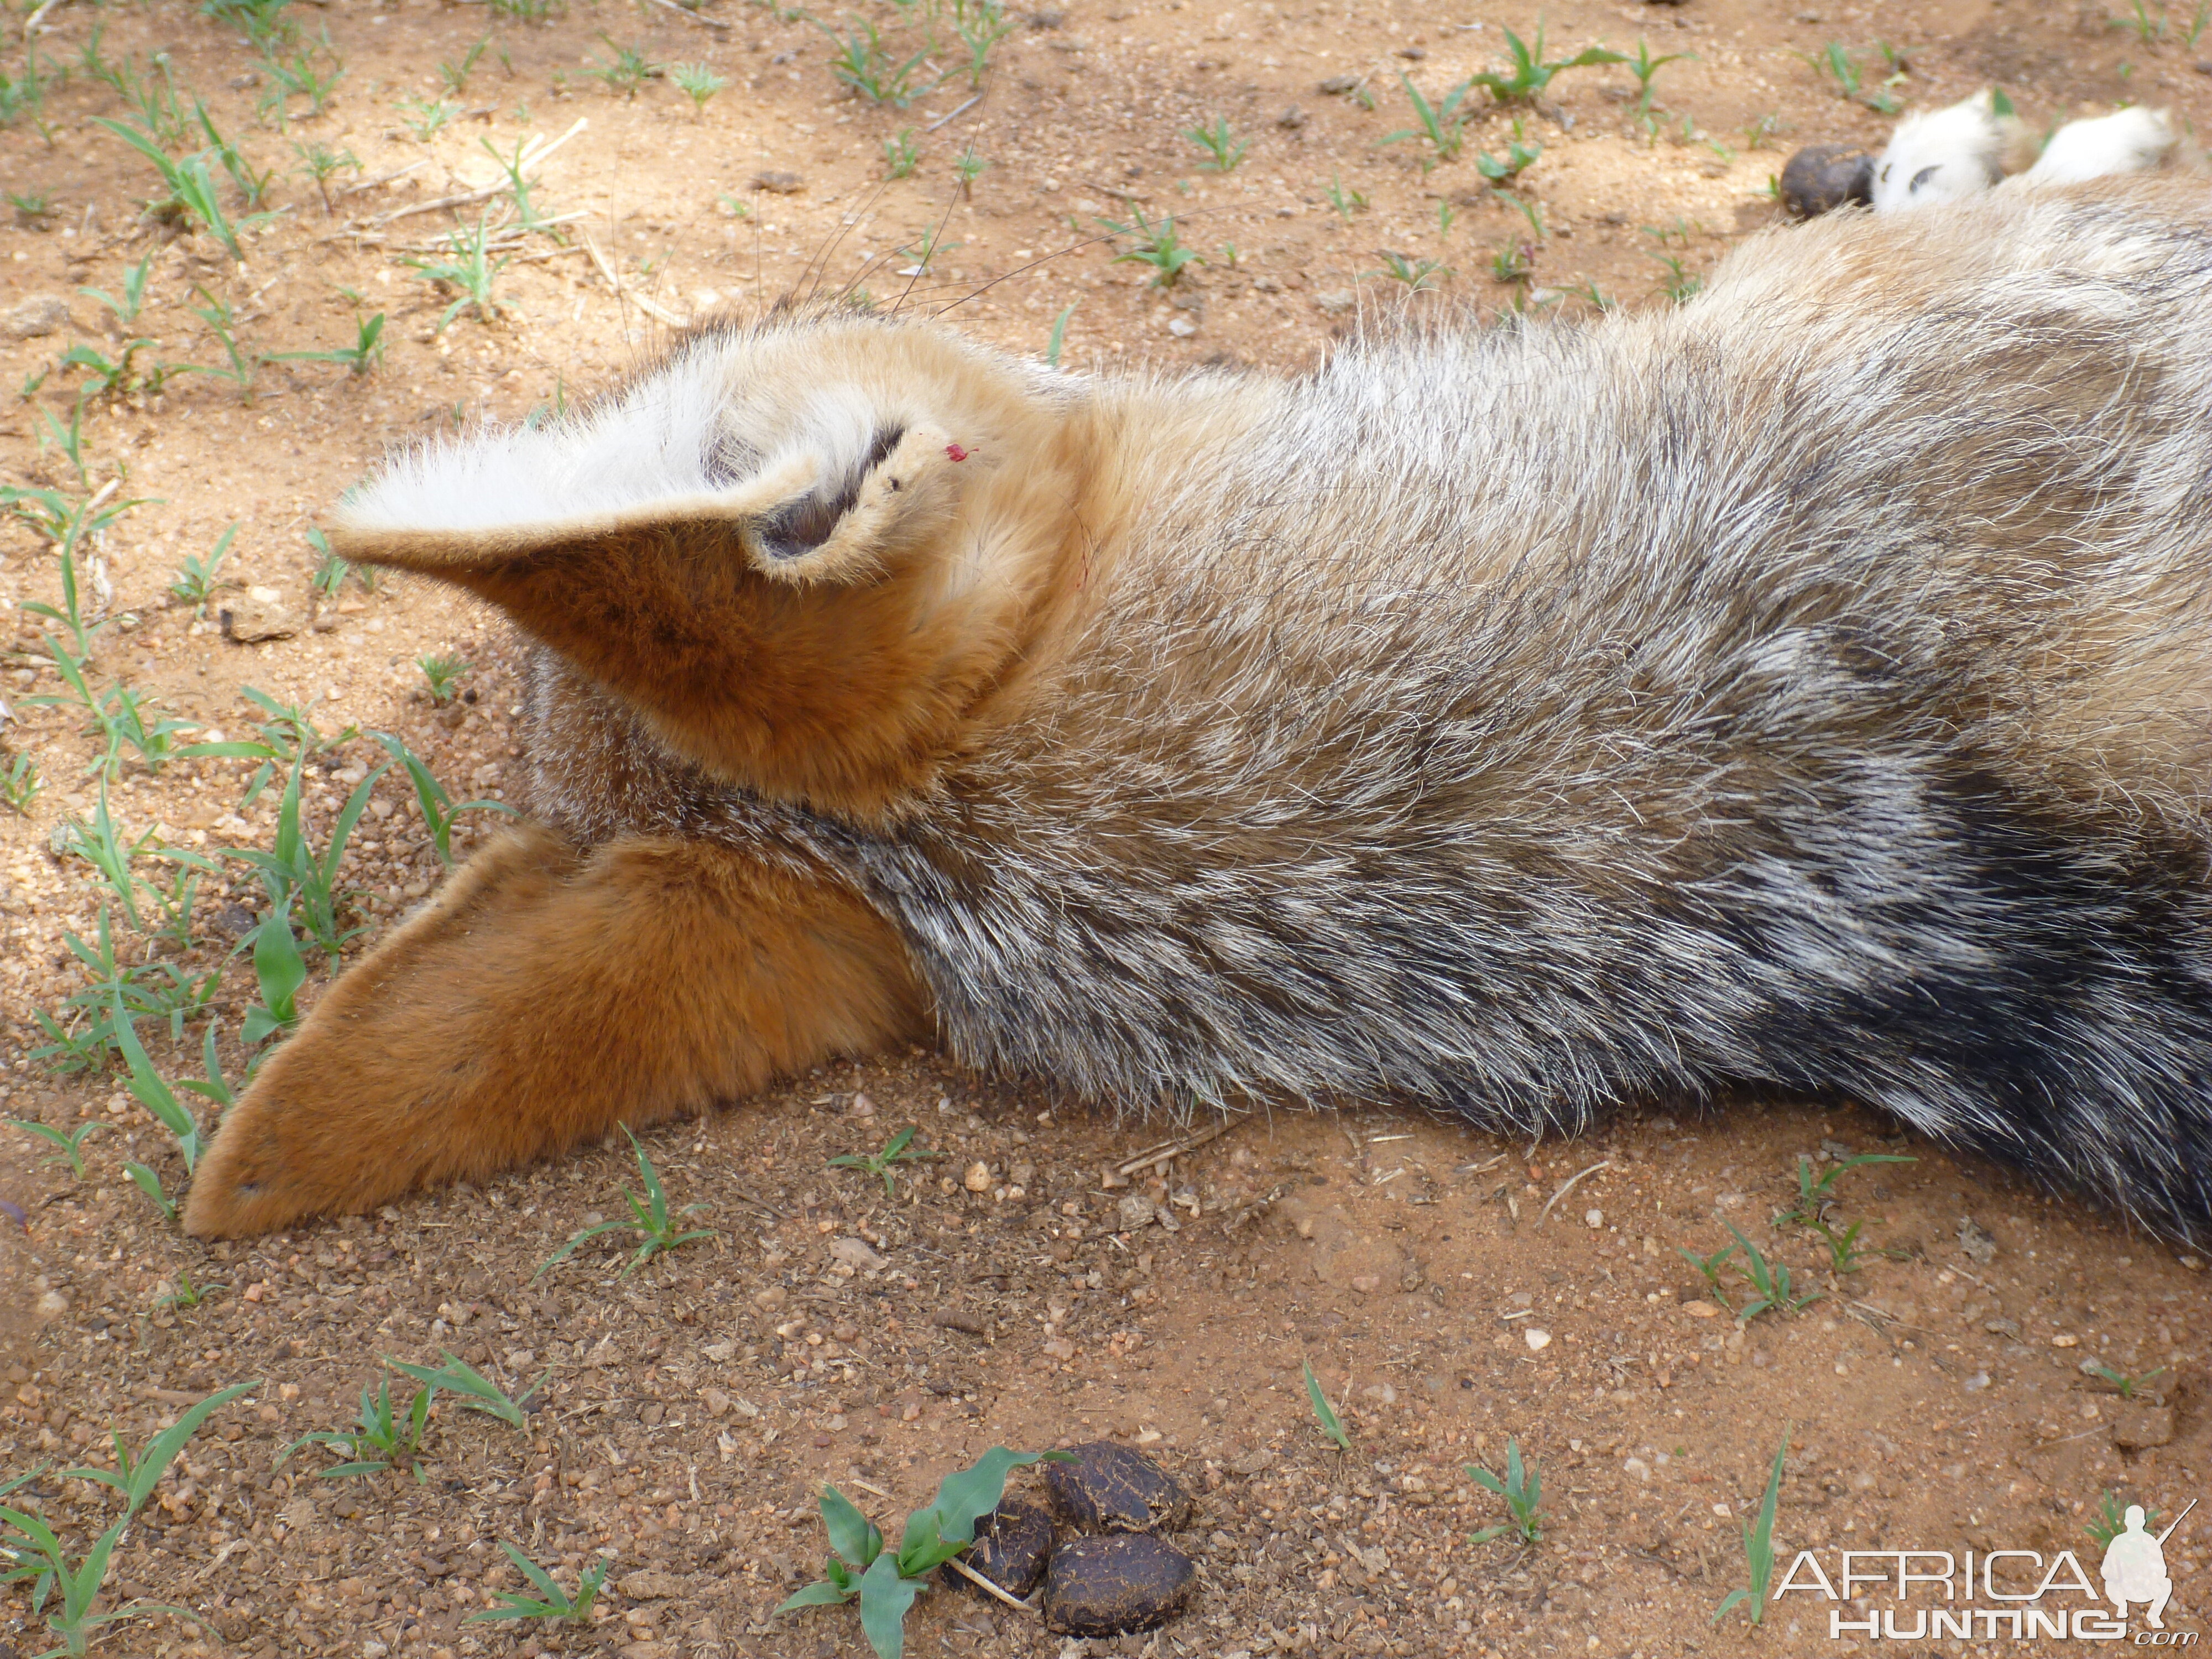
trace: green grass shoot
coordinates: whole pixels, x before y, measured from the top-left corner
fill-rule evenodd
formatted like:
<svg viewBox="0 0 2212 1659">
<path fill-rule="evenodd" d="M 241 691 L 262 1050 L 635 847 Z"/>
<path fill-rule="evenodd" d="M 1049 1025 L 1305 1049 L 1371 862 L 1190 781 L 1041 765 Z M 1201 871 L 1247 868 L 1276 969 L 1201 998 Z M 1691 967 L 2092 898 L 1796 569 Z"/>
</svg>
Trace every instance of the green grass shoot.
<svg viewBox="0 0 2212 1659">
<path fill-rule="evenodd" d="M 625 1231 L 639 1234 L 641 1243 L 621 1275 L 626 1278 L 660 1252 L 672 1251 L 687 1243 L 718 1236 L 719 1229 L 695 1229 L 679 1232 L 675 1230 L 664 1188 L 647 1152 L 626 1124 L 623 1131 L 631 1142 L 647 1196 L 641 1201 L 635 1194 L 624 1193 L 633 1213 L 630 1219 L 604 1222 L 580 1231 L 538 1268 L 532 1281 L 567 1258 L 588 1240 L 611 1231 Z M 695 1203 L 675 1213 L 685 1215 L 705 1206 Z"/>
<path fill-rule="evenodd" d="M 862 1154 L 845 1153 L 830 1158 L 827 1162 L 832 1167 L 857 1169 L 882 1179 L 887 1196 L 895 1196 L 894 1175 L 897 1164 L 933 1160 L 946 1156 L 944 1152 L 915 1147 L 912 1146 L 919 1128 L 910 1125 L 893 1136 L 879 1152 Z"/>
<path fill-rule="evenodd" d="M 518 1398 L 512 1396 L 449 1351 L 441 1351 L 446 1364 L 437 1370 L 404 1362 L 386 1361 L 393 1369 L 410 1377 L 431 1391 L 441 1389 L 456 1397 L 464 1407 L 492 1416 L 519 1431 L 527 1430 L 527 1403 L 536 1395 L 551 1373 L 547 1370 Z"/>
<path fill-rule="evenodd" d="M 345 1479 L 374 1474 L 404 1466 L 410 1468 L 419 1483 L 423 1476 L 417 1459 L 435 1387 L 422 1386 L 404 1410 L 395 1413 L 391 1401 L 388 1376 L 380 1376 L 375 1392 L 363 1389 L 356 1428 L 346 1431 L 314 1431 L 301 1436 L 282 1449 L 276 1462 L 278 1469 L 305 1445 L 318 1445 L 343 1453 L 345 1460 L 319 1472 L 324 1479 Z"/>
<path fill-rule="evenodd" d="M 1304 1364 L 1304 1378 L 1312 1412 L 1322 1432 L 1342 1450 L 1347 1452 L 1352 1449 L 1351 1437 L 1324 1394 L 1319 1379 L 1310 1361 Z"/>
<path fill-rule="evenodd" d="M 109 1127 L 98 1120 L 86 1121 L 73 1131 L 65 1132 L 58 1127 L 41 1122 L 10 1118 L 0 1121 L 46 1140 L 59 1150 L 46 1154 L 41 1161 L 46 1163 L 67 1162 L 76 1177 L 82 1180 L 85 1173 L 82 1148 L 85 1139 L 95 1131 Z"/>
<path fill-rule="evenodd" d="M 930 1506 L 908 1516 L 897 1548 L 888 1548 L 883 1533 L 833 1486 L 824 1485 L 819 1504 L 832 1553 L 825 1560 L 823 1577 L 801 1589 L 775 1608 L 778 1614 L 857 1599 L 863 1632 L 878 1659 L 902 1659 L 905 1614 L 936 1570 L 973 1543 L 975 1522 L 998 1508 L 1010 1470 L 1046 1460 L 1069 1461 L 1070 1454 L 1018 1452 L 994 1445 L 973 1465 L 945 1477 Z"/>
<path fill-rule="evenodd" d="M 1479 1485 L 1504 1498 L 1510 1520 L 1482 1528 L 1471 1536 L 1470 1543 L 1479 1545 L 1510 1534 L 1517 1534 L 1523 1547 L 1536 1545 L 1541 1540 L 1541 1489 L 1540 1468 L 1533 1460 L 1524 1462 L 1516 1438 L 1509 1437 L 1506 1472 L 1503 1479 L 1481 1465 L 1464 1465 L 1465 1473 Z"/>
<path fill-rule="evenodd" d="M 1742 1540 L 1750 1577 L 1749 1586 L 1732 1591 L 1721 1602 L 1711 1617 L 1715 1626 L 1739 1604 L 1745 1605 L 1749 1620 L 1755 1626 L 1762 1623 L 1776 1558 L 1772 1540 L 1780 1487 L 1790 1438 L 1790 1428 L 1786 1425 L 1784 1437 L 1774 1457 L 1762 1500 L 1755 1518 L 1741 1526 Z"/>
<path fill-rule="evenodd" d="M 517 1569 L 538 1591 L 535 1596 L 512 1591 L 497 1591 L 503 1606 L 471 1614 L 471 1621 L 495 1621 L 528 1619 L 556 1619 L 575 1623 L 587 1622 L 609 1567 L 608 1559 L 600 1556 L 580 1572 L 577 1590 L 573 1595 L 562 1589 L 551 1576 L 514 1546 L 501 1540 L 501 1547 Z"/>
</svg>

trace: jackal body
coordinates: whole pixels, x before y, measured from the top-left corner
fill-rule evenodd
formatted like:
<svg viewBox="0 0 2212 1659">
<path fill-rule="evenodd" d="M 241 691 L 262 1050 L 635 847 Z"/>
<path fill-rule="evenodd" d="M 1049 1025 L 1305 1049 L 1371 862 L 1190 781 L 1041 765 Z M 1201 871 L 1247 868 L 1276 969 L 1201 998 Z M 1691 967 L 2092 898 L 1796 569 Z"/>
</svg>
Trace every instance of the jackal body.
<svg viewBox="0 0 2212 1659">
<path fill-rule="evenodd" d="M 1688 306 L 1589 324 L 1435 331 L 1352 347 L 1307 378 L 1052 376 L 928 328 L 821 316 L 696 332 L 661 368 L 565 430 L 512 433 L 401 460 L 349 509 L 347 550 L 456 582 L 506 608 L 531 636 L 532 832 L 496 847 L 331 992 L 226 1123 L 191 1203 L 196 1230 L 240 1231 L 492 1168 L 756 1087 L 780 1072 L 933 1028 L 957 1058 L 1139 1108 L 1242 1099 L 1408 1103 L 1502 1129 L 1574 1132 L 1624 1101 L 1701 1099 L 1743 1085 L 1845 1093 L 2185 1234 L 2212 1216 L 2212 203 L 2195 181 L 2135 180 L 1989 196 L 1884 220 L 1854 214 L 1750 242 Z"/>
</svg>

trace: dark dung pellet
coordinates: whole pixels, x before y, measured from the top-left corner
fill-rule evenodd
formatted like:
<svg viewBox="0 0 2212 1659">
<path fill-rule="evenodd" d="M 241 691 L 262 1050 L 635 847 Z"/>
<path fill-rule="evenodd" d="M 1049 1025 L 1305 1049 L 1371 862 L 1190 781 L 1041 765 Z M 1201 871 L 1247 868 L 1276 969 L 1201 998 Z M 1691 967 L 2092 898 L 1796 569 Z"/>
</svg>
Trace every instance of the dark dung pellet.
<svg viewBox="0 0 2212 1659">
<path fill-rule="evenodd" d="M 1143 1455 L 1110 1442 L 1097 1441 L 1066 1449 L 1073 1460 L 1045 1464 L 1046 1492 L 1055 1512 L 1070 1525 L 1087 1530 L 1138 1532 L 1177 1528 L 1188 1522 L 1193 1509 L 1191 1496 L 1179 1483 Z"/>
<path fill-rule="evenodd" d="M 1050 1518 L 1040 1506 L 1011 1498 L 977 1523 L 975 1544 L 959 1558 L 963 1564 L 1018 1599 L 1029 1595 L 1042 1578 L 1053 1550 L 1053 1530 Z M 984 1592 L 947 1568 L 944 1575 L 981 1595 Z"/>
<path fill-rule="evenodd" d="M 1783 206 L 1795 218 L 1804 220 L 1848 204 L 1870 204 L 1875 159 L 1862 149 L 1850 144 L 1825 143 L 1804 147 L 1790 158 L 1780 175 L 1778 188 Z"/>
<path fill-rule="evenodd" d="M 1188 1601 L 1195 1583 L 1195 1566 L 1190 1556 L 1151 1534 L 1139 1533 L 1075 1539 L 1061 1544 L 1053 1555 L 1042 1605 L 1048 1630 L 1076 1637 L 1109 1636 L 1151 1629 L 1179 1613 Z"/>
</svg>

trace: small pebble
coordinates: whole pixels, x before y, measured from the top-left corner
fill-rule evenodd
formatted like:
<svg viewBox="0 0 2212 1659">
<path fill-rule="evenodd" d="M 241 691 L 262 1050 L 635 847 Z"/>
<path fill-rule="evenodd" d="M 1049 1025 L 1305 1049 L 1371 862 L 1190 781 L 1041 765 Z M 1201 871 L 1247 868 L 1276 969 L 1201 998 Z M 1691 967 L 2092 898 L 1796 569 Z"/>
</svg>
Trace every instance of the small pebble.
<svg viewBox="0 0 2212 1659">
<path fill-rule="evenodd" d="M 2139 1451 L 2168 1445 L 2174 1440 L 2176 1431 L 2173 1407 L 2140 1402 L 2118 1401 L 2111 1403 L 2114 1421 L 2110 1433 L 2113 1444 L 2123 1451 Z"/>
<path fill-rule="evenodd" d="M 41 295 L 25 299 L 7 313 L 4 322 L 0 322 L 0 331 L 18 340 L 42 337 L 67 329 L 71 322 L 66 301 L 58 295 Z"/>
<path fill-rule="evenodd" d="M 1977 1263 L 1986 1266 L 1994 1261 L 2000 1250 L 1995 1238 L 1969 1217 L 1960 1218 L 1957 1234 L 1962 1251 Z"/>
<path fill-rule="evenodd" d="M 254 585 L 226 600 L 218 613 L 225 634 L 235 642 L 246 643 L 292 638 L 305 623 L 301 609 L 278 588 Z"/>
<path fill-rule="evenodd" d="M 1195 1583 L 1195 1565 L 1182 1550 L 1149 1535 L 1139 1534 L 1070 1540 L 1054 1553 L 1047 1577 L 1042 1606 L 1047 1629 L 1058 1633 L 1088 1637 L 1115 1635 L 1154 1628 L 1180 1612 L 1188 1602 Z"/>
<path fill-rule="evenodd" d="M 989 1190 L 994 1182 L 988 1164 L 978 1161 L 972 1164 L 966 1171 L 963 1183 L 967 1190 L 979 1194 Z"/>
<path fill-rule="evenodd" d="M 1524 1340 L 1531 1352 L 1540 1352 L 1549 1346 L 1553 1339 L 1548 1331 L 1535 1327 L 1525 1327 L 1522 1332 Z"/>
<path fill-rule="evenodd" d="M 252 910 L 244 905 L 233 902 L 216 912 L 210 921 L 214 932 L 233 941 L 240 940 L 256 926 L 258 919 Z M 221 740 L 210 735 L 207 741 Z"/>
<path fill-rule="evenodd" d="M 1072 1525 L 1114 1532 L 1140 1532 L 1182 1527 L 1190 1516 L 1194 1500 L 1181 1485 L 1144 1455 L 1109 1442 L 1097 1441 L 1070 1448 L 1074 1461 L 1047 1463 L 1045 1476 L 1046 1492 L 1057 1515 Z"/>
<path fill-rule="evenodd" d="M 793 172 L 772 170 L 757 173 L 751 180 L 751 186 L 754 190 L 781 194 L 797 193 L 805 188 L 802 176 Z"/>
<path fill-rule="evenodd" d="M 1856 145 L 1828 143 L 1806 146 L 1790 158 L 1780 175 L 1778 188 L 1783 206 L 1795 219 L 1805 220 L 1849 204 L 1865 205 L 1870 204 L 1875 158 Z"/>
</svg>

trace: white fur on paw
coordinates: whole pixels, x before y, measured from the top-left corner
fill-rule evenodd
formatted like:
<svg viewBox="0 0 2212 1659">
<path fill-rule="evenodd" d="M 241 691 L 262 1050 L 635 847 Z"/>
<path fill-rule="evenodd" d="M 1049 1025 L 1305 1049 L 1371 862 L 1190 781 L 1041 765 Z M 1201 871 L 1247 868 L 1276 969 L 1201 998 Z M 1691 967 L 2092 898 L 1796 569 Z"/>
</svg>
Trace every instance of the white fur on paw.
<svg viewBox="0 0 2212 1659">
<path fill-rule="evenodd" d="M 2157 168 L 2173 150 L 2177 137 L 2165 112 L 2132 106 L 2106 117 L 2072 122 L 2059 129 L 2023 179 L 2035 184 L 2068 184 L 2106 176 L 2146 172 Z"/>
<path fill-rule="evenodd" d="M 1972 99 L 1938 111 L 1911 116 L 1901 121 L 1876 164 L 1872 187 L 1872 207 L 1878 212 L 1961 199 L 1988 189 L 2003 177 L 2005 155 L 2013 141 L 2011 118 L 1996 115 L 1991 94 L 1985 90 Z"/>
</svg>

